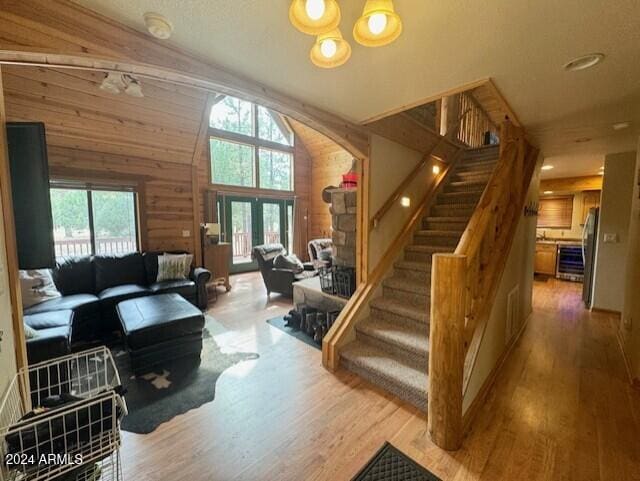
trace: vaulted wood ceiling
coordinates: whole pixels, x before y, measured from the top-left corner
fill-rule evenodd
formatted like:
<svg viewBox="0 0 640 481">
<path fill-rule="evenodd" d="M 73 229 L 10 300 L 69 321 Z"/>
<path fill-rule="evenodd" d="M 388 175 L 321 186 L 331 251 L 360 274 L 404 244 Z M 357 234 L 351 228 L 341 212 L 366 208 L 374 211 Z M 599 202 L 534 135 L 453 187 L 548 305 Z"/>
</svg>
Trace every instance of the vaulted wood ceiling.
<svg viewBox="0 0 640 481">
<path fill-rule="evenodd" d="M 102 153 L 142 157 L 150 159 L 187 164 L 191 163 L 197 135 L 206 101 L 206 92 L 161 82 L 146 80 L 142 82 L 144 98 L 136 98 L 123 93 L 116 95 L 103 91 L 99 87 L 105 76 L 103 72 L 63 69 L 5 66 L 3 70 L 3 75 L 7 109 L 13 120 L 27 120 L 39 119 L 46 123 L 49 145 L 89 150 Z"/>
</svg>

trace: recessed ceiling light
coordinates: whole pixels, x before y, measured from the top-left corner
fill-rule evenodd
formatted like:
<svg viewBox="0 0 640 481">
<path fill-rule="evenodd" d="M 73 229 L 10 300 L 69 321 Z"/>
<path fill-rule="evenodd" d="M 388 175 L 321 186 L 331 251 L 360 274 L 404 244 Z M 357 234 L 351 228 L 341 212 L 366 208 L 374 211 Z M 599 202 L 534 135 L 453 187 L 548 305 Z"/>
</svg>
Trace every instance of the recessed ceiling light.
<svg viewBox="0 0 640 481">
<path fill-rule="evenodd" d="M 553 194 L 553 191 L 544 191 L 545 196 L 546 195 L 551 194 Z"/>
<path fill-rule="evenodd" d="M 588 137 L 583 137 L 575 140 L 576 143 L 585 143 L 591 141 L 592 139 Z"/>
<path fill-rule="evenodd" d="M 617 131 L 626 129 L 627 128 L 631 125 L 630 124 L 629 122 L 621 122 L 613 124 L 613 129 Z"/>
<path fill-rule="evenodd" d="M 145 24 L 150 34 L 156 38 L 164 40 L 169 38 L 173 31 L 173 26 L 171 22 L 163 16 L 157 13 L 152 12 L 148 12 L 143 15 Z"/>
<path fill-rule="evenodd" d="M 552 170 L 555 167 L 551 165 L 545 165 L 540 168 L 544 171 Z"/>
<path fill-rule="evenodd" d="M 600 63 L 605 59 L 605 55 L 601 53 L 593 53 L 576 58 L 565 64 L 563 68 L 568 71 L 578 71 L 587 69 L 592 67 Z"/>
</svg>

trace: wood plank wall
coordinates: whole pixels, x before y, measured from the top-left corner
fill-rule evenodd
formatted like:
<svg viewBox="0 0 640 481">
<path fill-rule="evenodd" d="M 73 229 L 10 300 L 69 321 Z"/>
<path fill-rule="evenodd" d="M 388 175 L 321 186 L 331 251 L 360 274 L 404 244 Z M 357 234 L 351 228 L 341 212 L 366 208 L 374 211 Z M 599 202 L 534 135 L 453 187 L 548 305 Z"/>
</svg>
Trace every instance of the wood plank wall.
<svg viewBox="0 0 640 481">
<path fill-rule="evenodd" d="M 143 248 L 149 250 L 183 250 L 194 252 L 198 236 L 194 228 L 192 158 L 206 100 L 206 93 L 199 90 L 142 79 L 143 98 L 134 98 L 123 93 L 116 95 L 98 89 L 105 74 L 90 71 L 16 66 L 7 66 L 3 71 L 8 121 L 41 121 L 45 123 L 52 176 L 61 178 L 82 176 L 94 179 L 116 179 L 138 183 L 141 191 L 141 219 Z M 295 194 L 299 201 L 300 222 L 296 248 L 298 254 L 306 253 L 307 231 L 305 216 L 308 210 L 311 175 L 310 156 L 298 138 L 295 156 Z M 197 164 L 197 186 L 200 192 L 199 221 L 204 220 L 203 193 L 209 187 L 209 149 L 206 145 Z"/>
<path fill-rule="evenodd" d="M 311 177 L 309 197 L 308 232 L 309 239 L 331 237 L 331 217 L 328 206 L 322 199 L 322 190 L 329 185 L 338 186 L 342 180 L 342 175 L 351 169 L 353 161 L 353 156 L 326 137 L 297 122 L 291 122 L 293 128 L 304 144 L 311 160 Z"/>
</svg>

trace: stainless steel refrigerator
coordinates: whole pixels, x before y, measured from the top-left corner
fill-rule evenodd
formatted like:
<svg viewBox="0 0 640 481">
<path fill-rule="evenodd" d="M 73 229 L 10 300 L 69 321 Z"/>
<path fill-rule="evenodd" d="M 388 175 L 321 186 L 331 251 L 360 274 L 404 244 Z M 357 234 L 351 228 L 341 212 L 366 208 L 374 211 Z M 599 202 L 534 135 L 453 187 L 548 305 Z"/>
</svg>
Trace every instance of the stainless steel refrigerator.
<svg viewBox="0 0 640 481">
<path fill-rule="evenodd" d="M 599 215 L 599 208 L 591 208 L 585 221 L 582 237 L 582 251 L 584 267 L 583 291 L 582 298 L 587 308 L 592 308 L 592 303 L 594 276 L 596 256 L 595 258 L 597 243 Z"/>
</svg>

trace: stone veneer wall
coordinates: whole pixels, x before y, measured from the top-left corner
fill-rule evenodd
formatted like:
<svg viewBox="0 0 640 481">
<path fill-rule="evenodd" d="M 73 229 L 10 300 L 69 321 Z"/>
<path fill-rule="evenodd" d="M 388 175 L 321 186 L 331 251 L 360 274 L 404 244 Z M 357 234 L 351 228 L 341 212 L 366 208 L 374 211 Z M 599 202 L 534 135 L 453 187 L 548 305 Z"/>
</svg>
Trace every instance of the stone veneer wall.
<svg viewBox="0 0 640 481">
<path fill-rule="evenodd" d="M 356 233 L 357 193 L 357 189 L 335 189 L 331 191 L 331 205 L 330 210 L 332 218 L 332 235 L 334 255 L 333 265 L 348 267 L 355 267 L 356 261 Z"/>
</svg>

